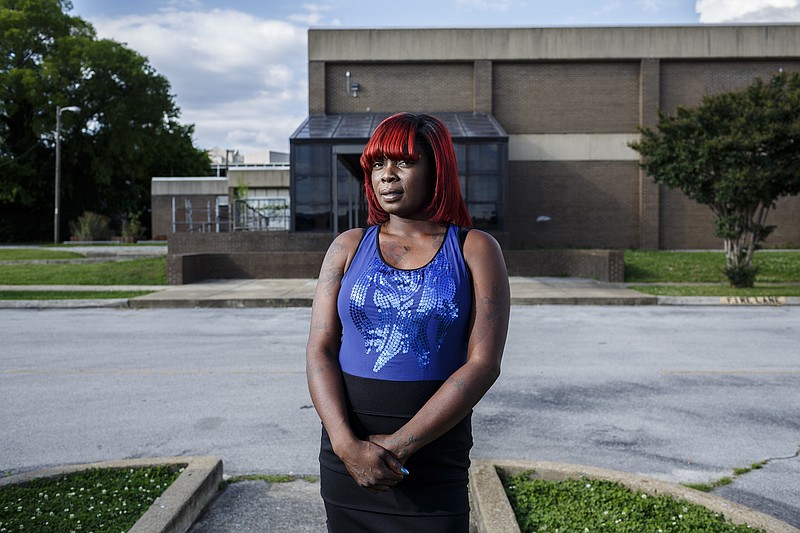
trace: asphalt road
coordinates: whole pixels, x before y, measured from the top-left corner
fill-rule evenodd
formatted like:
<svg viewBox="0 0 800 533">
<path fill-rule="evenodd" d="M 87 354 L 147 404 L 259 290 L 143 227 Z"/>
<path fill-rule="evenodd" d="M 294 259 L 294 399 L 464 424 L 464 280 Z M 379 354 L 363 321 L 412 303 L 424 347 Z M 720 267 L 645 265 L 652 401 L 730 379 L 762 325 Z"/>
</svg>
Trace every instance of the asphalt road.
<svg viewBox="0 0 800 533">
<path fill-rule="evenodd" d="M 715 493 L 800 526 L 800 307 L 625 307 L 514 306 L 502 377 L 474 412 L 475 458 L 548 460 L 610 468 L 677 482 L 709 482 L 732 474 L 732 470 L 768 460 L 764 468 L 742 475 Z M 0 473 L 14 473 L 63 464 L 150 456 L 215 455 L 222 457 L 228 474 L 261 473 L 316 474 L 319 425 L 305 386 L 304 352 L 310 309 L 83 310 L 0 310 Z"/>
</svg>

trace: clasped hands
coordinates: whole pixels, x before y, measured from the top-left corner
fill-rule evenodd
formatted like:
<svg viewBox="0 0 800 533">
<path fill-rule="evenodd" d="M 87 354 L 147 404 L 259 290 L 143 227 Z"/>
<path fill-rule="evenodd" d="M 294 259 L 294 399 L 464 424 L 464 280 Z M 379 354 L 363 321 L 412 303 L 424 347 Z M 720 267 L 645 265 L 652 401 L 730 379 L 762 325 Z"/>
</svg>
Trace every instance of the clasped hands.
<svg viewBox="0 0 800 533">
<path fill-rule="evenodd" d="M 346 468 L 357 484 L 372 493 L 378 493 L 387 491 L 404 479 L 404 470 L 403 463 L 391 449 L 390 435 L 370 435 L 367 440 L 355 440 L 338 454 Z"/>
</svg>

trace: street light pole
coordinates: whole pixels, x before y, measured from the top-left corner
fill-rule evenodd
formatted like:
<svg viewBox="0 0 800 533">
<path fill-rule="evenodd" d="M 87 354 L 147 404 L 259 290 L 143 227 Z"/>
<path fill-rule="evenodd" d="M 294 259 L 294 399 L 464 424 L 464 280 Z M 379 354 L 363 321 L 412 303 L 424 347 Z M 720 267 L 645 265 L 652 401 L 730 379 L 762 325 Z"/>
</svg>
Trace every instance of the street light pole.
<svg viewBox="0 0 800 533">
<path fill-rule="evenodd" d="M 54 219 L 54 243 L 59 244 L 59 226 L 60 204 L 61 170 L 60 159 L 61 117 L 61 113 L 65 111 L 77 112 L 81 109 L 76 106 L 61 107 L 57 105 L 56 110 L 55 155 L 55 186 Z"/>
</svg>

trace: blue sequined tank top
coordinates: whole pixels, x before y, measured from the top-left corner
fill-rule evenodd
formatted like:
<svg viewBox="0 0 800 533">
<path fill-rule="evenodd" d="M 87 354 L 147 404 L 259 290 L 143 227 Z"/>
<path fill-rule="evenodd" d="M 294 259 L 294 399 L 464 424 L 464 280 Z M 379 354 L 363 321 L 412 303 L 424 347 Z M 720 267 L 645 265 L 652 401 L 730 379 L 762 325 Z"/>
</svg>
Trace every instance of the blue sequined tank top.
<svg viewBox="0 0 800 533">
<path fill-rule="evenodd" d="M 467 341 L 472 302 L 472 288 L 459 240 L 459 227 L 450 225 L 439 250 L 430 262 L 421 268 L 408 270 L 394 268 L 386 263 L 381 256 L 378 240 L 380 225 L 367 228 L 354 257 L 342 281 L 337 303 L 343 329 L 339 360 L 343 372 L 360 377 L 396 381 L 444 380 L 466 362 Z"/>
</svg>

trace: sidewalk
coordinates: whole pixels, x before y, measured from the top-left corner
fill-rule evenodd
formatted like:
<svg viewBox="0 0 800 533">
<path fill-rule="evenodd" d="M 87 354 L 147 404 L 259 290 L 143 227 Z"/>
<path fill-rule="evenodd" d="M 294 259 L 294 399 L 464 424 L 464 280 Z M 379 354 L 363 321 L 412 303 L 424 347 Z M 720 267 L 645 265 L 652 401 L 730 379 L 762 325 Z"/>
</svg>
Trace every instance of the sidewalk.
<svg viewBox="0 0 800 533">
<path fill-rule="evenodd" d="M 155 291 L 150 294 L 131 299 L 87 300 L 0 300 L 0 308 L 47 308 L 108 307 L 154 308 L 233 307 L 310 307 L 316 283 L 316 279 L 260 279 L 256 280 L 211 280 L 206 282 L 174 286 L 0 286 L 0 291 L 130 291 L 134 290 Z M 658 303 L 658 298 L 640 293 L 619 285 L 578 278 L 536 278 L 510 277 L 512 305 L 653 305 Z"/>
<path fill-rule="evenodd" d="M 154 291 L 150 294 L 130 299 L 59 300 L 0 300 L 0 308 L 81 308 L 114 307 L 143 309 L 148 308 L 193 308 L 310 307 L 317 281 L 313 279 L 258 279 L 254 280 L 210 280 L 205 282 L 174 286 L 96 286 L 74 285 L 44 286 L 0 285 L 0 291 Z M 511 305 L 771 305 L 800 305 L 800 297 L 760 297 L 742 298 L 653 296 L 632 290 L 624 284 L 615 284 L 580 278 L 510 277 Z"/>
</svg>

